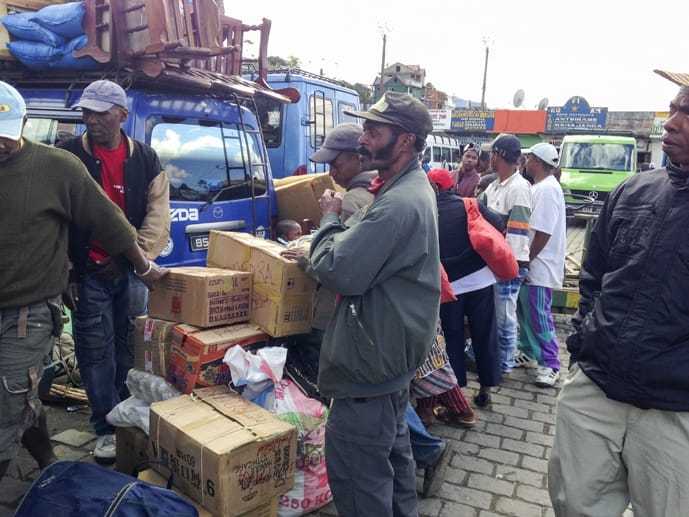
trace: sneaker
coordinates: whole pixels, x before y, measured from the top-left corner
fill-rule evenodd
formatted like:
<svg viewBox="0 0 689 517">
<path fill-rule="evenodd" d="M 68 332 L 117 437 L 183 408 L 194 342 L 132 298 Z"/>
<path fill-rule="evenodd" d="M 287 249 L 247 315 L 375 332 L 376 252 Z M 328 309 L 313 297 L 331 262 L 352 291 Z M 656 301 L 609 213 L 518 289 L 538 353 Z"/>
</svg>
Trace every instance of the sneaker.
<svg viewBox="0 0 689 517">
<path fill-rule="evenodd" d="M 541 387 L 553 387 L 557 381 L 559 377 L 559 371 L 546 366 L 542 366 L 538 368 L 536 380 L 534 385 Z"/>
<path fill-rule="evenodd" d="M 109 464 L 114 462 L 116 458 L 116 438 L 114 434 L 110 434 L 98 436 L 96 447 L 94 450 L 94 458 L 97 463 Z"/>
<path fill-rule="evenodd" d="M 534 368 L 538 368 L 538 362 L 534 359 L 531 358 L 525 354 L 520 350 L 518 350 L 514 357 L 514 367 Z"/>
<path fill-rule="evenodd" d="M 425 469 L 424 474 L 422 497 L 425 498 L 435 496 L 441 487 L 444 481 L 447 468 L 453 456 L 453 449 L 451 444 L 446 441 L 444 448 L 435 464 Z"/>
</svg>

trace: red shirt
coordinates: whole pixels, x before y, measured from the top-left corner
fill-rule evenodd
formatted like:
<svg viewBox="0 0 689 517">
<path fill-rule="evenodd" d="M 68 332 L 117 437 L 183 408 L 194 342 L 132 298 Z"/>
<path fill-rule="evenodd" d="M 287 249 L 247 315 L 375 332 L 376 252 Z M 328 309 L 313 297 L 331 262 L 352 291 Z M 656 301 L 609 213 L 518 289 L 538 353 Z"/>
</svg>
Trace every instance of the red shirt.
<svg viewBox="0 0 689 517">
<path fill-rule="evenodd" d="M 94 143 L 92 144 L 94 156 L 101 162 L 101 173 L 100 184 L 109 198 L 124 211 L 125 207 L 124 162 L 127 156 L 127 143 L 125 138 L 123 137 L 120 144 L 117 148 L 111 150 Z M 91 244 L 90 259 L 97 262 L 109 256 L 97 241 L 93 240 Z"/>
</svg>

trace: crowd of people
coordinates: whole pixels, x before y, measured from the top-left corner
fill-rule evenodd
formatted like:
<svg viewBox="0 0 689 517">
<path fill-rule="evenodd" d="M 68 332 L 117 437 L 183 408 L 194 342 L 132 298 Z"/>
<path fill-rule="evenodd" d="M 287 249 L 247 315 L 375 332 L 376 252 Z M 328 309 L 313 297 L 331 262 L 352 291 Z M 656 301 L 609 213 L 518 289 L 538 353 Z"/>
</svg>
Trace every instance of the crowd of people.
<svg viewBox="0 0 689 517">
<path fill-rule="evenodd" d="M 558 152 L 550 143 L 535 144 L 524 156 L 516 135 L 500 134 L 487 149 L 468 144 L 456 169 L 426 170 L 419 156 L 433 127 L 427 107 L 410 95 L 388 92 L 366 111 L 347 112 L 364 123 L 334 127 L 311 160 L 327 164 L 340 190 L 326 190 L 319 200 L 321 219 L 308 247 L 286 247 L 283 254 L 316 278 L 319 286 L 313 332 L 307 337 L 318 355 L 318 391 L 331 402 L 324 440 L 328 480 L 340 516 L 417 516 L 416 468 L 424 469 L 423 497 L 437 494 L 453 450 L 449 444 L 427 431 L 437 421 L 462 427 L 473 427 L 477 417 L 463 394 L 468 359 L 476 364 L 480 387 L 473 397 L 474 405 L 488 411 L 492 392 L 515 367 L 535 368 L 537 387 L 554 387 L 561 372 L 551 308 L 553 290 L 563 283 L 565 251 L 565 203 L 557 178 Z M 98 80 L 86 89 L 79 102 L 87 132 L 52 149 L 22 137 L 27 108 L 17 90 L 0 81 L 0 172 L 5 180 L 0 213 L 17 224 L 2 226 L 0 242 L 23 244 L 5 247 L 0 264 L 0 404 L 0 479 L 22 444 L 43 468 L 56 461 L 36 389 L 55 336 L 60 334 L 62 298 L 74 311 L 76 349 L 92 411 L 91 421 L 98 436 L 95 459 L 112 461 L 116 444 L 104 416 L 125 394 L 123 376 L 132 363 L 126 332 L 135 317 L 145 311 L 147 293 L 168 271 L 153 263 L 169 234 L 168 183 L 153 149 L 124 135 L 119 125 L 128 117 L 126 93 L 115 83 Z M 555 439 L 548 466 L 549 491 L 556 515 L 620 515 L 630 502 L 639 515 L 680 515 L 687 504 L 689 421 L 687 338 L 689 238 L 685 225 L 689 202 L 689 86 L 682 86 L 672 104 L 662 140 L 668 166 L 629 178 L 611 193 L 593 230 L 580 277 L 581 300 L 567 344 L 571 357 L 567 380 L 559 396 Z M 519 265 L 517 277 L 501 282 L 471 245 L 463 197 L 477 197 L 482 216 L 503 234 Z M 280 241 L 286 244 L 302 237 L 299 223 L 284 220 L 278 227 Z"/>
</svg>

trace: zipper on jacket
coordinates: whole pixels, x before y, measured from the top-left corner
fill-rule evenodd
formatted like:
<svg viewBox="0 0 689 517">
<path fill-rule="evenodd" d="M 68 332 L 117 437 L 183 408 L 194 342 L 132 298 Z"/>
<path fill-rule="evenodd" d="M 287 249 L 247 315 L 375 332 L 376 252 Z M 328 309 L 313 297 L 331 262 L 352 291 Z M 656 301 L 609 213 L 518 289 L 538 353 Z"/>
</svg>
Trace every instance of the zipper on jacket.
<svg viewBox="0 0 689 517">
<path fill-rule="evenodd" d="M 355 308 L 354 303 L 350 303 L 349 307 L 352 315 L 356 321 L 361 330 L 369 345 L 373 347 L 375 345 L 373 341 L 367 331 L 358 317 L 358 314 Z"/>
</svg>

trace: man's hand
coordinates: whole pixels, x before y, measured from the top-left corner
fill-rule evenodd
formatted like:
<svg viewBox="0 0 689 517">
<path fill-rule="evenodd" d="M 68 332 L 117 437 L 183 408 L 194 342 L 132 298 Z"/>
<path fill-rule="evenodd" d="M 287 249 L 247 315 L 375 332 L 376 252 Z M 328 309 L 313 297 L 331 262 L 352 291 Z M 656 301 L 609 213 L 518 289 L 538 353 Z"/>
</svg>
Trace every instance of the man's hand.
<svg viewBox="0 0 689 517">
<path fill-rule="evenodd" d="M 291 260 L 298 261 L 307 251 L 303 248 L 289 248 L 280 252 L 280 255 L 285 258 Z"/>
<path fill-rule="evenodd" d="M 169 269 L 164 267 L 159 266 L 152 261 L 150 261 L 150 270 L 142 274 L 135 274 L 147 287 L 150 291 L 154 291 L 154 284 L 169 274 Z"/>
<path fill-rule="evenodd" d="M 339 193 L 331 189 L 326 189 L 318 201 L 321 214 L 323 216 L 327 214 L 334 214 L 339 215 L 342 211 L 342 195 Z"/>
<path fill-rule="evenodd" d="M 78 294 L 78 283 L 70 281 L 67 287 L 67 290 L 62 294 L 62 298 L 64 305 L 68 307 L 70 311 L 74 312 L 77 310 Z"/>
</svg>

